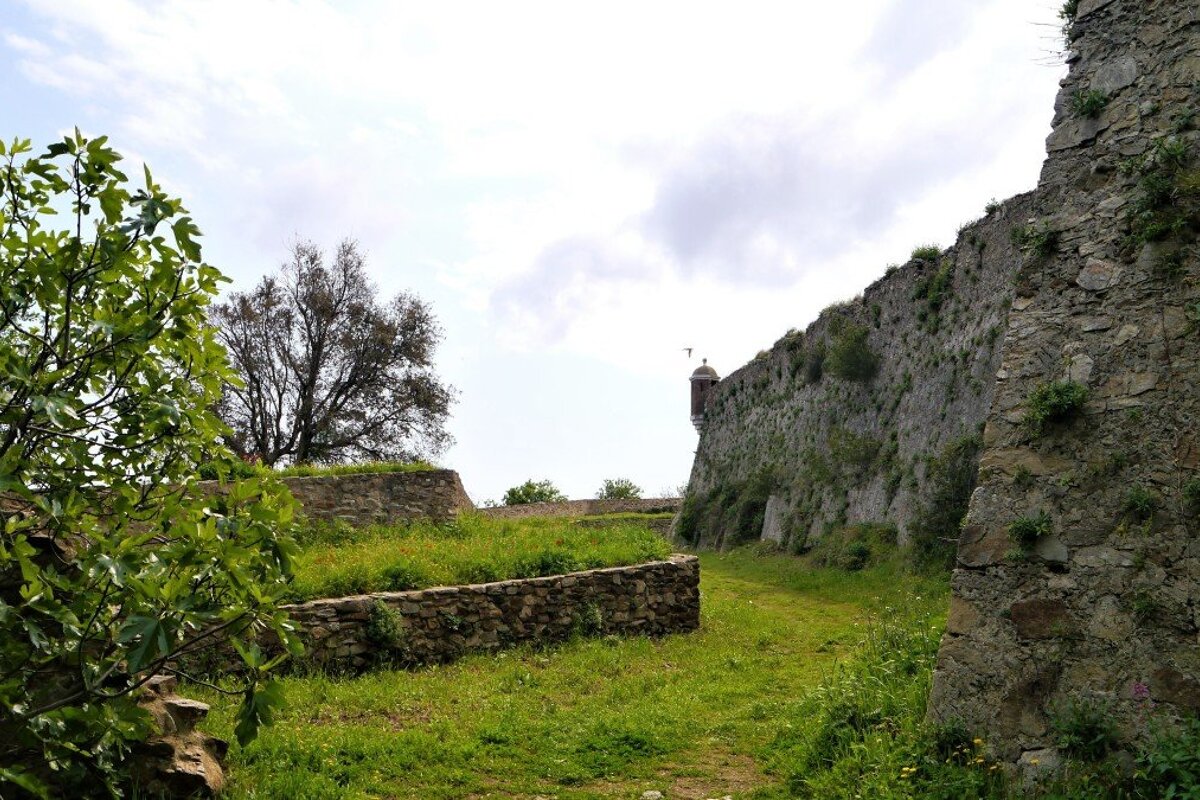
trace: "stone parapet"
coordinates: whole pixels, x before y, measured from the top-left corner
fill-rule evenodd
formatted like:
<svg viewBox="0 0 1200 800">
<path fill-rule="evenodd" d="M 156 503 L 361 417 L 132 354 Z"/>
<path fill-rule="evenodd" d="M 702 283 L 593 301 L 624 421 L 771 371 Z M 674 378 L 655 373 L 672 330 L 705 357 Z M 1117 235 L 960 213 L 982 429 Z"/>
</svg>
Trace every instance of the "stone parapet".
<svg viewBox="0 0 1200 800">
<path fill-rule="evenodd" d="M 681 503 L 681 498 L 640 498 L 638 499 L 591 499 L 575 500 L 552 503 L 535 503 L 479 509 L 480 514 L 493 518 L 562 517 L 573 517 L 625 513 L 673 513 L 678 511 Z"/>
<path fill-rule="evenodd" d="M 357 527 L 374 524 L 397 524 L 423 519 L 446 521 L 452 519 L 461 511 L 473 510 L 474 506 L 464 489 L 456 471 L 441 469 L 409 472 L 390 472 L 281 478 L 281 482 L 287 487 L 302 508 L 302 513 L 311 520 L 341 520 Z M 214 481 L 197 483 L 199 492 L 212 493 L 220 491 L 220 484 Z"/>
<path fill-rule="evenodd" d="M 358 670 L 380 661 L 413 664 L 449 661 L 465 653 L 495 650 L 525 642 L 550 643 L 575 635 L 634 634 L 655 636 L 695 630 L 700 624 L 699 564 L 697 557 L 677 554 L 663 561 L 535 578 L 318 600 L 284 607 L 298 627 L 310 662 L 340 670 Z"/>
</svg>

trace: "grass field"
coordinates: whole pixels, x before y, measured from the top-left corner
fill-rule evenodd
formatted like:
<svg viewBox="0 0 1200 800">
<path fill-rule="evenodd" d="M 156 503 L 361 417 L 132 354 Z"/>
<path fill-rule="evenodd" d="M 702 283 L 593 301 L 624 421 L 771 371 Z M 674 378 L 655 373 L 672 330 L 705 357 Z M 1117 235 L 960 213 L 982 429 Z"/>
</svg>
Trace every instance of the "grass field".
<svg viewBox="0 0 1200 800">
<path fill-rule="evenodd" d="M 815 693 L 839 691 L 834 664 L 849 657 L 867 636 L 872 618 L 909 619 L 923 653 L 919 669 L 899 673 L 898 703 L 923 692 L 938 633 L 937 615 L 946 602 L 945 580 L 911 576 L 892 563 L 853 573 L 813 568 L 795 558 L 738 553 L 702 556 L 703 625 L 700 632 L 653 641 L 641 638 L 582 640 L 544 650 L 523 649 L 410 672 L 378 672 L 357 678 L 295 677 L 284 680 L 289 709 L 247 749 L 232 748 L 232 797 L 345 798 L 637 798 L 649 788 L 664 791 L 668 798 L 781 797 L 807 793 L 805 771 L 819 779 L 838 767 L 812 755 L 831 725 L 825 706 L 810 707 Z M 233 701 L 194 689 L 215 707 L 208 728 L 230 739 Z M 899 765 L 885 779 L 903 787 Z M 859 696 L 856 701 L 879 706 L 878 698 Z"/>
<path fill-rule="evenodd" d="M 481 516 L 463 515 L 454 523 L 439 525 L 424 523 L 402 526 L 375 526 L 357 530 L 344 526 L 316 526 L 300 533 L 301 552 L 291 595 L 297 600 L 350 595 L 374 591 L 401 590 L 557 574 L 585 569 L 641 563 L 669 556 L 670 548 L 661 537 L 647 529 L 644 518 L 616 521 L 600 529 L 577 525 L 566 519 L 491 519 Z"/>
</svg>

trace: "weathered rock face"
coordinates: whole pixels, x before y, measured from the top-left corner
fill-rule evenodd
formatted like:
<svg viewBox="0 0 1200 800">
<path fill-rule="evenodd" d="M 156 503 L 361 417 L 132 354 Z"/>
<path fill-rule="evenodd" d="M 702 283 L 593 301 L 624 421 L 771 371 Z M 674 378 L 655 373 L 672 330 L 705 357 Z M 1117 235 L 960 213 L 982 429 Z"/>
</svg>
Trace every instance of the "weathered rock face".
<svg viewBox="0 0 1200 800">
<path fill-rule="evenodd" d="M 713 546 L 760 535 L 768 501 L 772 509 L 768 538 L 797 547 L 809 544 L 831 525 L 886 521 L 897 525 L 902 543 L 920 503 L 929 497 L 925 463 L 956 441 L 978 435 L 991 400 L 1006 318 L 1014 293 L 1013 280 L 1022 260 L 1012 240 L 1012 228 L 1025 224 L 1033 212 L 1033 197 L 1023 194 L 991 210 L 985 218 L 964 227 L 958 243 L 947 251 L 914 260 L 876 281 L 859 299 L 827 309 L 805 332 L 791 332 L 767 351 L 717 384 L 710 398 L 688 488 L 686 505 L 701 506 L 694 534 L 684 525 L 677 532 L 692 543 Z M 877 372 L 867 380 L 837 375 L 839 349 L 854 354 L 848 335 L 865 330 L 867 350 L 877 359 Z M 759 506 L 744 513 L 728 513 L 739 502 Z"/>
<path fill-rule="evenodd" d="M 208 715 L 209 705 L 175 695 L 176 678 L 159 675 L 146 684 L 139 705 L 151 714 L 157 732 L 137 748 L 134 754 L 134 774 L 139 790 L 152 796 L 175 797 L 212 797 L 224 788 L 224 775 L 221 762 L 227 752 L 227 742 L 195 730 L 195 725 Z"/>
<path fill-rule="evenodd" d="M 1133 684 L 1144 684 L 1161 711 L 1180 712 L 1200 706 L 1200 498 L 1200 307 L 1200 275 L 1196 239 L 1200 193 L 1200 140 L 1192 120 L 1200 105 L 1200 2 L 1132 0 L 1082 0 L 1071 36 L 1071 75 L 1064 80 L 1034 208 L 1039 223 L 1058 237 L 1041 259 L 1029 253 L 1020 271 L 986 427 L 978 487 L 972 498 L 953 581 L 952 620 L 942 644 L 929 710 L 932 720 L 960 720 L 1004 760 L 1024 764 L 1055 743 L 1050 722 L 1066 698 L 1083 698 L 1107 708 L 1126 736 L 1137 736 L 1142 699 L 1133 696 Z M 1075 381 L 1089 392 L 1081 410 L 1040 426 L 1030 423 L 1038 386 L 1050 381 Z M 1036 539 L 1021 546 L 1010 533 L 1018 517 L 1045 521 Z M 1093 118 L 1078 113 L 1088 94 L 1103 106 Z"/>
<path fill-rule="evenodd" d="M 311 519 L 328 520 L 340 519 L 354 526 L 402 523 L 422 519 L 446 521 L 454 518 L 459 511 L 475 509 L 457 474 L 451 470 L 426 470 L 428 471 L 377 473 L 282 478 L 283 482 L 301 506 L 303 514 Z M 198 492 L 211 492 L 219 490 L 217 482 L 207 481 L 198 484 Z"/>
</svg>

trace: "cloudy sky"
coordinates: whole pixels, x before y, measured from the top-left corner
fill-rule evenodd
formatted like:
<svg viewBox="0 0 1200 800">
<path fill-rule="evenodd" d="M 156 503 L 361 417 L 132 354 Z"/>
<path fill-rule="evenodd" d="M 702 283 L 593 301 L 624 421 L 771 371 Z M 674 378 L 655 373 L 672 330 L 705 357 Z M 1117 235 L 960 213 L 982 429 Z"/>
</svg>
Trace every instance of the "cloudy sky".
<svg viewBox="0 0 1200 800">
<path fill-rule="evenodd" d="M 479 503 L 528 478 L 550 478 L 571 497 L 593 497 L 604 478 L 628 477 L 654 495 L 685 483 L 697 439 L 688 419 L 687 377 L 703 355 L 724 375 L 833 302 L 851 297 L 921 243 L 950 244 L 958 225 L 982 215 L 984 204 L 1035 186 L 1059 77 L 1056 0 L 858 0 L 853 3 L 755 2 L 390 2 L 386 0 L 105 0 L 0 0 L 0 137 L 29 137 L 42 146 L 77 125 L 88 134 L 105 133 L 129 159 L 147 162 L 167 189 L 182 197 L 204 232 L 205 255 L 243 291 L 279 265 L 298 236 L 332 248 L 343 236 L 358 239 L 382 294 L 411 289 L 432 305 L 446 331 L 438 368 L 461 393 L 450 426 L 458 442 L 444 457 Z"/>
</svg>

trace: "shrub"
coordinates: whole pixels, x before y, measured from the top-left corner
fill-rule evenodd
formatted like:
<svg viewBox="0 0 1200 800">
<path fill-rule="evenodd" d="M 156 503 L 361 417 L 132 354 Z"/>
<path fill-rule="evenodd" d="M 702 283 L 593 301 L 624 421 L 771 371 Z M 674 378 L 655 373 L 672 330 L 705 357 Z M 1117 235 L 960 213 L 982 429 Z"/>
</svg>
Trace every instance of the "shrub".
<svg viewBox="0 0 1200 800">
<path fill-rule="evenodd" d="M 519 558 L 514 569 L 514 575 L 518 578 L 525 578 L 542 577 L 565 574 L 578 570 L 582 566 L 571 552 L 559 549 L 546 549 L 539 552 Z"/>
<path fill-rule="evenodd" d="M 1056 745 L 1070 756 L 1088 761 L 1098 761 L 1114 749 L 1117 743 L 1117 731 L 1111 719 L 1111 709 L 1098 701 L 1079 698 L 1072 698 L 1052 709 L 1050 717 L 1051 725 L 1056 735 Z"/>
<path fill-rule="evenodd" d="M 826 344 L 822 341 L 812 348 L 806 353 L 804 369 L 806 382 L 809 384 L 814 384 L 820 381 L 823 375 L 825 361 L 826 359 Z"/>
<path fill-rule="evenodd" d="M 1080 117 L 1091 118 L 1097 117 L 1103 109 L 1107 106 L 1109 99 L 1106 93 L 1099 89 L 1079 90 L 1072 96 L 1071 105 L 1073 113 Z"/>
<path fill-rule="evenodd" d="M 88 139 L 77 131 L 35 158 L 28 140 L 0 146 L 0 430 L 0 792 L 10 797 L 13 782 L 40 796 L 119 795 L 130 749 L 148 734 L 147 714 L 136 705 L 140 687 L 186 651 L 201 657 L 219 631 L 230 635 L 246 668 L 242 705 L 235 734 L 247 743 L 281 698 L 277 685 L 262 679 L 272 666 L 253 644 L 258 633 L 269 628 L 294 652 L 299 646 L 280 610 L 296 548 L 290 537 L 291 500 L 277 482 L 247 479 L 216 500 L 189 491 L 201 463 L 235 469 L 213 409 L 231 372 L 207 322 L 207 310 L 224 276 L 202 260 L 197 228 L 178 200 L 164 193 L 146 168 L 144 187 L 130 188 L 105 137 Z"/>
<path fill-rule="evenodd" d="M 1200 512 L 1200 477 L 1193 477 L 1183 486 L 1183 497 L 1184 503 L 1187 509 L 1194 513 Z"/>
<path fill-rule="evenodd" d="M 1125 512 L 1139 520 L 1146 520 L 1152 516 L 1159 501 L 1157 495 L 1143 486 L 1135 485 L 1129 488 L 1126 494 L 1123 505 Z"/>
<path fill-rule="evenodd" d="M 1010 538 L 1025 551 L 1031 549 L 1039 539 L 1053 533 L 1053 523 L 1051 517 L 1042 509 L 1037 514 L 1030 516 L 1022 516 L 1010 523 L 1008 530 Z"/>
<path fill-rule="evenodd" d="M 1030 253 L 1037 259 L 1042 260 L 1049 258 L 1057 249 L 1061 235 L 1060 232 L 1049 227 L 1048 223 L 1044 222 L 1038 224 L 1031 223 L 1025 226 L 1013 228 L 1011 236 L 1014 245 L 1021 249 Z"/>
<path fill-rule="evenodd" d="M 1040 434 L 1047 424 L 1066 421 L 1081 413 L 1088 396 L 1088 389 L 1078 382 L 1068 380 L 1043 383 L 1036 387 L 1028 397 L 1028 406 L 1023 420 L 1033 433 Z"/>
<path fill-rule="evenodd" d="M 1147 243 L 1184 235 L 1200 221 L 1200 172 L 1191 166 L 1192 155 L 1185 141 L 1174 137 L 1165 137 L 1154 141 L 1149 151 L 1143 156 L 1130 162 L 1129 168 L 1138 175 L 1138 191 L 1128 208 L 1127 219 L 1130 231 L 1125 244 L 1131 251 Z"/>
<path fill-rule="evenodd" d="M 401 614 L 380 600 L 376 600 L 372 605 L 365 628 L 365 634 L 369 642 L 384 651 L 392 651 L 402 649 L 407 639 L 407 629 L 403 621 Z"/>
<path fill-rule="evenodd" d="M 925 494 L 920 500 L 909 529 L 909 556 L 918 566 L 948 569 L 953 566 L 962 522 L 967 512 L 971 494 L 975 488 L 982 441 L 979 436 L 964 436 L 946 446 L 937 457 L 929 460 L 926 471 Z"/>
<path fill-rule="evenodd" d="M 863 382 L 871 380 L 878 370 L 879 359 L 869 346 L 867 328 L 847 321 L 836 335 L 831 345 L 825 362 L 832 374 L 844 380 Z"/>
<path fill-rule="evenodd" d="M 382 576 L 389 591 L 407 591 L 426 587 L 430 583 L 429 578 L 422 570 L 409 563 L 399 562 L 384 568 Z"/>
<path fill-rule="evenodd" d="M 512 487 L 505 492 L 503 499 L 503 505 L 508 506 L 536 503 L 549 503 L 562 502 L 567 500 L 566 496 L 559 491 L 550 480 L 535 481 L 531 479 L 518 486 Z"/>
<path fill-rule="evenodd" d="M 597 496 L 600 499 L 639 499 L 642 495 L 642 489 L 630 480 L 623 478 L 616 479 L 605 479 Z"/>
<path fill-rule="evenodd" d="M 985 214 L 990 215 L 1000 210 L 1002 205 L 999 201 L 992 197 L 985 206 Z"/>
<path fill-rule="evenodd" d="M 941 250 L 939 246 L 935 244 L 918 245 L 912 252 L 911 257 L 914 260 L 934 261 L 940 256 Z"/>
</svg>

